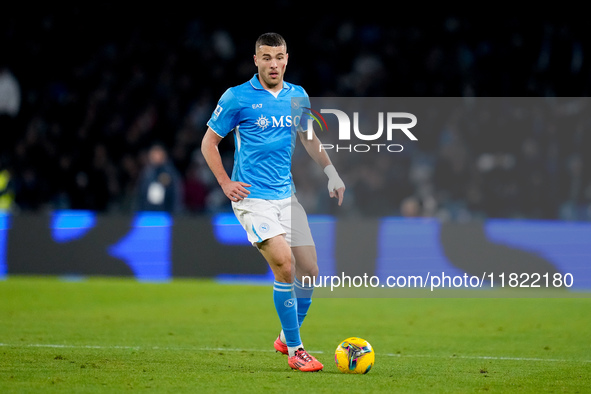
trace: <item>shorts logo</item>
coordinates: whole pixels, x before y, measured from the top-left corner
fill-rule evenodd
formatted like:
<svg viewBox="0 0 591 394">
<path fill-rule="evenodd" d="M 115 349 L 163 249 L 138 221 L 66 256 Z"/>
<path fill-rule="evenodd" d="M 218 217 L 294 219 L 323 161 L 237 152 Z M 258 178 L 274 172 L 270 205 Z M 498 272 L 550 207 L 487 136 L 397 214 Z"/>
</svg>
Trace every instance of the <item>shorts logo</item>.
<svg viewBox="0 0 591 394">
<path fill-rule="evenodd" d="M 288 308 L 292 307 L 294 306 L 296 302 L 294 298 L 290 298 L 292 299 L 289 299 L 284 302 L 284 306 Z"/>
<path fill-rule="evenodd" d="M 270 225 L 268 223 L 264 222 L 259 225 L 259 230 L 261 233 L 265 233 L 269 231 L 270 227 Z"/>
</svg>

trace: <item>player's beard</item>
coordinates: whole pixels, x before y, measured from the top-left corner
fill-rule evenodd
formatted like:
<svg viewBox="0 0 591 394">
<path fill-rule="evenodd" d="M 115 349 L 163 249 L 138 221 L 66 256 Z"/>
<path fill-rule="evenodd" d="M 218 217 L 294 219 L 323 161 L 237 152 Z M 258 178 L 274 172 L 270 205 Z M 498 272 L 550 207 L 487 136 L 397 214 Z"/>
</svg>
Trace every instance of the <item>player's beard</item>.
<svg viewBox="0 0 591 394">
<path fill-rule="evenodd" d="M 283 80 L 283 74 L 282 70 L 276 69 L 278 70 L 269 70 L 266 74 L 265 72 L 264 81 L 269 88 L 273 88 L 277 86 L 282 84 Z M 272 74 L 275 73 L 274 77 Z"/>
</svg>

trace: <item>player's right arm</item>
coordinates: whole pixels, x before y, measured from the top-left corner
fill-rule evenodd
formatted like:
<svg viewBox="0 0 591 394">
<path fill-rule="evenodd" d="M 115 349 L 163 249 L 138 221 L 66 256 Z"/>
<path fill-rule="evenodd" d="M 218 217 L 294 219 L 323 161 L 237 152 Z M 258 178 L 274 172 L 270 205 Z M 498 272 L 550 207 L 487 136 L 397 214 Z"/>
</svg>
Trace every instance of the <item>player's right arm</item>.
<svg viewBox="0 0 591 394">
<path fill-rule="evenodd" d="M 218 183 L 221 187 L 225 195 L 232 201 L 239 201 L 247 197 L 250 193 L 246 188 L 252 185 L 242 182 L 232 181 L 225 170 L 219 150 L 219 144 L 223 138 L 217 134 L 209 127 L 208 128 L 201 142 L 201 151 L 210 169 L 214 175 Z"/>
<path fill-rule="evenodd" d="M 233 93 L 231 89 L 227 89 L 220 99 L 210 119 L 207 123 L 208 128 L 202 140 L 201 151 L 209 167 L 216 178 L 224 193 L 231 201 L 239 201 L 248 196 L 249 192 L 246 188 L 252 186 L 242 182 L 232 181 L 228 175 L 223 165 L 221 156 L 218 147 L 221 140 L 237 126 L 239 122 L 240 106 L 239 101 Z"/>
</svg>

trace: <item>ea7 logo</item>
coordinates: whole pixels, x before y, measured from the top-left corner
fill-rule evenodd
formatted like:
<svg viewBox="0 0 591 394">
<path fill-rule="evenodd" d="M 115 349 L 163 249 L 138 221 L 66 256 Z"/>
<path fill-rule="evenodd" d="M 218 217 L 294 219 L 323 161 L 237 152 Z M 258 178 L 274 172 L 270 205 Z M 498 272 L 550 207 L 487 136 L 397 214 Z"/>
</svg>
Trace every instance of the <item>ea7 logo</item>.
<svg viewBox="0 0 591 394">
<path fill-rule="evenodd" d="M 359 112 L 353 112 L 353 133 L 359 139 L 365 141 L 374 141 L 380 138 L 384 131 L 384 118 L 386 122 L 386 136 L 388 141 L 392 140 L 394 130 L 401 130 L 410 140 L 414 141 L 418 140 L 414 134 L 409 130 L 417 124 L 417 120 L 416 116 L 410 113 L 402 112 L 388 112 L 384 115 L 383 111 L 378 113 L 378 130 L 372 134 L 363 134 L 359 129 Z M 337 118 L 339 126 L 339 140 L 351 140 L 351 122 L 349 116 L 343 111 L 335 109 L 320 109 L 321 113 L 334 114 Z M 307 139 L 313 139 L 313 125 L 314 119 L 308 118 Z M 395 123 L 393 119 L 409 119 L 410 123 Z"/>
<path fill-rule="evenodd" d="M 262 108 L 263 104 L 261 103 L 257 104 L 252 104 L 252 108 L 255 109 Z"/>
</svg>

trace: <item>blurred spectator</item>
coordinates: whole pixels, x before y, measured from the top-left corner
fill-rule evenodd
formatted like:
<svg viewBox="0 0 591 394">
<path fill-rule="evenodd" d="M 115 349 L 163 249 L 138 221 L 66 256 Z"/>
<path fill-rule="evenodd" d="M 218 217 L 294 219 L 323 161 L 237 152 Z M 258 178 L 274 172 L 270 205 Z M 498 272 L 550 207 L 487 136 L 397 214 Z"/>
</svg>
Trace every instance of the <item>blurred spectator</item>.
<svg viewBox="0 0 591 394">
<path fill-rule="evenodd" d="M 164 211 L 176 214 L 182 211 L 182 183 L 180 175 L 169 159 L 167 151 L 163 145 L 156 143 L 149 149 L 145 168 L 141 172 L 136 193 L 136 205 L 135 209 L 139 211 Z"/>
<path fill-rule="evenodd" d="M 406 217 L 418 217 L 422 216 L 422 209 L 420 200 L 414 196 L 410 196 L 402 200 L 400 208 L 401 216 Z"/>
<path fill-rule="evenodd" d="M 14 195 L 14 182 L 12 178 L 11 174 L 8 168 L 4 168 L 0 167 L 0 212 L 5 211 L 11 211 L 13 207 Z"/>
<path fill-rule="evenodd" d="M 0 115 L 7 115 L 14 118 L 19 113 L 21 102 L 21 92 L 19 82 L 6 65 L 0 63 Z"/>
<path fill-rule="evenodd" d="M 6 64 L 5 66 L 0 59 L 0 160 L 8 158 L 18 136 L 18 131 L 16 128 L 16 118 L 20 110 L 21 102 L 21 91 L 19 83 Z"/>
<path fill-rule="evenodd" d="M 19 176 L 15 180 L 15 202 L 18 206 L 20 210 L 31 211 L 37 211 L 45 204 L 43 192 L 42 194 L 43 187 L 43 183 L 39 178 L 36 171 L 30 167 L 20 168 Z"/>
<path fill-rule="evenodd" d="M 93 157 L 92 162 L 87 172 L 89 187 L 89 192 L 88 194 L 92 196 L 86 208 L 101 212 L 107 211 L 114 196 L 118 194 L 118 186 L 115 168 L 110 159 L 105 145 L 101 144 L 97 144 L 93 150 Z"/>
<path fill-rule="evenodd" d="M 190 213 L 204 213 L 206 208 L 206 201 L 208 192 L 208 188 L 201 176 L 201 169 L 199 163 L 194 159 L 189 165 L 186 171 L 183 188 L 184 190 L 183 200 L 185 209 Z"/>
<path fill-rule="evenodd" d="M 586 181 L 584 175 L 583 160 L 581 156 L 577 155 L 573 155 L 568 161 L 565 176 L 562 178 L 563 182 L 564 203 L 560 206 L 560 215 L 562 219 L 569 220 L 591 220 L 591 182 Z"/>
</svg>

